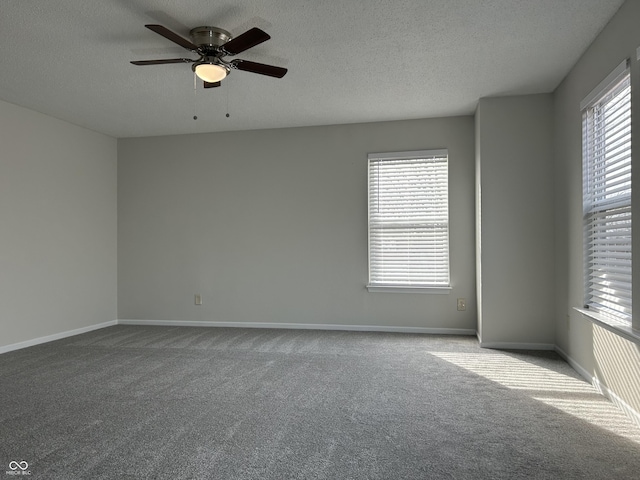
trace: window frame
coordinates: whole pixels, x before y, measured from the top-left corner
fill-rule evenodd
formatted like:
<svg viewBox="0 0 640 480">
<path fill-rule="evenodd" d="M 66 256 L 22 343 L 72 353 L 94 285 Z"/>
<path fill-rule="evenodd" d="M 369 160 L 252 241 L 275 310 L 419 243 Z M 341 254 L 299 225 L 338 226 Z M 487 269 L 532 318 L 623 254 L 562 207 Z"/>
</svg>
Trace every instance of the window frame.
<svg viewBox="0 0 640 480">
<path fill-rule="evenodd" d="M 452 289 L 451 282 L 450 223 L 449 176 L 449 154 L 448 149 L 432 149 L 428 150 L 376 153 L 369 153 L 367 162 L 368 222 L 368 282 L 366 287 L 369 292 L 418 293 L 439 294 L 449 294 Z M 446 157 L 446 243 L 447 265 L 447 284 L 409 283 L 381 282 L 372 281 L 372 207 L 371 203 L 372 193 L 372 181 L 371 174 L 372 162 L 379 162 L 399 160 L 412 160 L 431 159 L 435 157 Z"/>
<path fill-rule="evenodd" d="M 629 61 L 625 60 L 598 85 L 580 104 L 582 120 L 582 158 L 583 216 L 583 264 L 584 274 L 583 309 L 577 309 L 582 313 L 596 320 L 618 328 L 632 328 L 632 233 L 629 234 L 629 240 L 624 245 L 628 245 L 629 259 L 623 266 L 629 270 L 629 281 L 619 280 L 624 284 L 629 284 L 628 289 L 621 287 L 619 296 L 615 296 L 615 287 L 600 287 L 592 288 L 590 284 L 604 282 L 601 277 L 593 273 L 592 262 L 596 259 L 602 259 L 606 262 L 612 262 L 611 258 L 619 254 L 592 255 L 591 251 L 602 246 L 602 241 L 593 239 L 593 228 L 612 230 L 616 228 L 609 225 L 613 221 L 613 216 L 628 213 L 629 233 L 632 228 L 632 196 L 631 173 L 632 164 L 631 153 L 632 142 L 631 105 L 631 81 Z M 629 136 L 621 145 L 629 150 L 628 157 L 623 157 L 624 166 L 616 166 L 617 169 L 626 170 L 628 165 L 628 172 L 617 176 L 629 184 L 628 191 L 624 188 L 619 196 L 610 195 L 608 192 L 597 194 L 594 182 L 595 171 L 604 169 L 606 160 L 604 153 L 594 154 L 590 139 L 607 134 L 596 130 L 593 110 L 614 101 L 613 93 L 622 86 L 623 82 L 627 82 L 629 91 L 627 103 L 617 111 L 629 115 L 629 133 L 622 131 L 621 137 Z M 599 189 L 607 188 L 607 183 L 611 180 L 606 172 L 597 174 L 597 179 L 601 182 Z M 606 303 L 623 303 L 625 297 L 629 297 L 629 307 L 609 308 Z M 612 296 L 610 300 L 606 299 L 602 302 L 592 301 L 592 297 L 597 297 L 594 292 Z M 606 275 L 612 275 L 617 282 L 616 272 L 604 269 Z M 606 148 L 606 137 L 596 146 Z M 613 268 L 610 263 L 606 267 Z"/>
</svg>

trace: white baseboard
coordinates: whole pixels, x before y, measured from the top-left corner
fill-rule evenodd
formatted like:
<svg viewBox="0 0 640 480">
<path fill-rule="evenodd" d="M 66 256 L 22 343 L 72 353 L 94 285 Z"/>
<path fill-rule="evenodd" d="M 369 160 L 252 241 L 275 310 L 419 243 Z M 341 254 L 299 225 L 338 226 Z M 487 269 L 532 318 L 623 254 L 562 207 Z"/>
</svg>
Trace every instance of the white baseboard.
<svg viewBox="0 0 640 480">
<path fill-rule="evenodd" d="M 586 380 L 590 383 L 593 383 L 593 376 L 585 369 L 565 352 L 564 350 L 557 346 L 556 345 L 555 350 L 574 370 L 575 370 Z"/>
<path fill-rule="evenodd" d="M 555 351 L 588 382 L 592 384 L 595 389 L 611 401 L 615 405 L 619 408 L 640 428 L 640 412 L 638 412 L 615 393 L 611 390 L 598 379 L 592 375 L 583 367 L 563 350 L 560 347 L 556 346 Z"/>
<path fill-rule="evenodd" d="M 538 343 L 529 343 L 507 342 L 484 342 L 480 341 L 480 347 L 484 348 L 493 349 L 516 350 L 555 350 L 555 344 Z"/>
<path fill-rule="evenodd" d="M 640 412 L 638 412 L 634 409 L 614 392 L 609 389 L 608 387 L 603 384 L 595 377 L 592 383 L 597 390 L 598 390 L 606 397 L 615 405 L 619 408 L 640 428 Z"/>
<path fill-rule="evenodd" d="M 272 329 L 297 329 L 320 330 L 381 332 L 433 334 L 444 335 L 475 335 L 476 331 L 472 329 L 446 328 L 413 327 L 397 326 L 355 325 L 333 324 L 316 324 L 282 323 L 242 322 L 189 321 L 171 320 L 153 320 L 119 319 L 117 324 L 122 325 L 174 326 L 205 327 L 257 328 Z"/>
<path fill-rule="evenodd" d="M 2 346 L 0 346 L 0 354 L 37 345 L 77 335 L 106 327 L 117 325 L 118 321 L 116 319 L 98 324 L 67 331 L 41 337 L 13 344 Z"/>
</svg>

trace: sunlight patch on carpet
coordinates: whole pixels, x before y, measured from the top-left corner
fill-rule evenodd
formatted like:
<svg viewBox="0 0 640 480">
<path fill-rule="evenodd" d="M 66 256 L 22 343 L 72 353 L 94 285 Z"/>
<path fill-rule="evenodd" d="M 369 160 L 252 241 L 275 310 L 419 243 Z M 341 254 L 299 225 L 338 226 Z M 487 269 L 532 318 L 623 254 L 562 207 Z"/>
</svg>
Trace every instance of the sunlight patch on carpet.
<svg viewBox="0 0 640 480">
<path fill-rule="evenodd" d="M 499 353 L 428 352 L 432 355 L 509 388 L 527 393 L 530 397 L 597 426 L 640 444 L 640 429 L 618 408 L 602 395 L 591 385 L 585 381 L 523 360 Z"/>
</svg>

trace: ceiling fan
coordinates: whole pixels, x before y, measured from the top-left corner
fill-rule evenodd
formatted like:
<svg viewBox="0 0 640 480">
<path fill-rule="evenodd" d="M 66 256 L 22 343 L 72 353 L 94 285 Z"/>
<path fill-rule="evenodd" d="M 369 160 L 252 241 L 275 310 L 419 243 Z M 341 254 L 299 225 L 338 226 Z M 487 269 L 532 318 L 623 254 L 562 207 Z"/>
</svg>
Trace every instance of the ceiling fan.
<svg viewBox="0 0 640 480">
<path fill-rule="evenodd" d="M 150 24 L 145 27 L 186 49 L 198 55 L 199 59 L 183 58 L 133 61 L 129 63 L 142 66 L 147 65 L 158 65 L 180 63 L 192 63 L 192 69 L 199 78 L 203 80 L 205 88 L 211 88 L 220 86 L 222 80 L 234 69 L 278 78 L 282 78 L 287 72 L 285 68 L 239 59 L 227 60 L 223 57 L 236 55 L 270 39 L 269 35 L 260 29 L 255 27 L 234 38 L 228 31 L 216 27 L 204 26 L 193 28 L 190 32 L 190 41 L 161 25 Z"/>
</svg>

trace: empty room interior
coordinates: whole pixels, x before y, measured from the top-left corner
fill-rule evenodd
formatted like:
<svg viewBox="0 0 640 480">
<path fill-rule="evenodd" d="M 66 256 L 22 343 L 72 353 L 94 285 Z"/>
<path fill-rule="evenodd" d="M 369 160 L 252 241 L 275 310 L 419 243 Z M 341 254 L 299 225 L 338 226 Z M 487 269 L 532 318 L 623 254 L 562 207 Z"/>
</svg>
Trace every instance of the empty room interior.
<svg viewBox="0 0 640 480">
<path fill-rule="evenodd" d="M 106 0 L 102 2 L 25 0 L 0 4 L 0 477 L 64 478 L 367 479 L 465 479 L 636 478 L 640 469 L 640 320 L 632 315 L 632 299 L 640 294 L 640 235 L 631 235 L 632 212 L 640 210 L 640 130 L 630 119 L 640 117 L 640 0 L 416 0 L 353 2 Z"/>
</svg>

